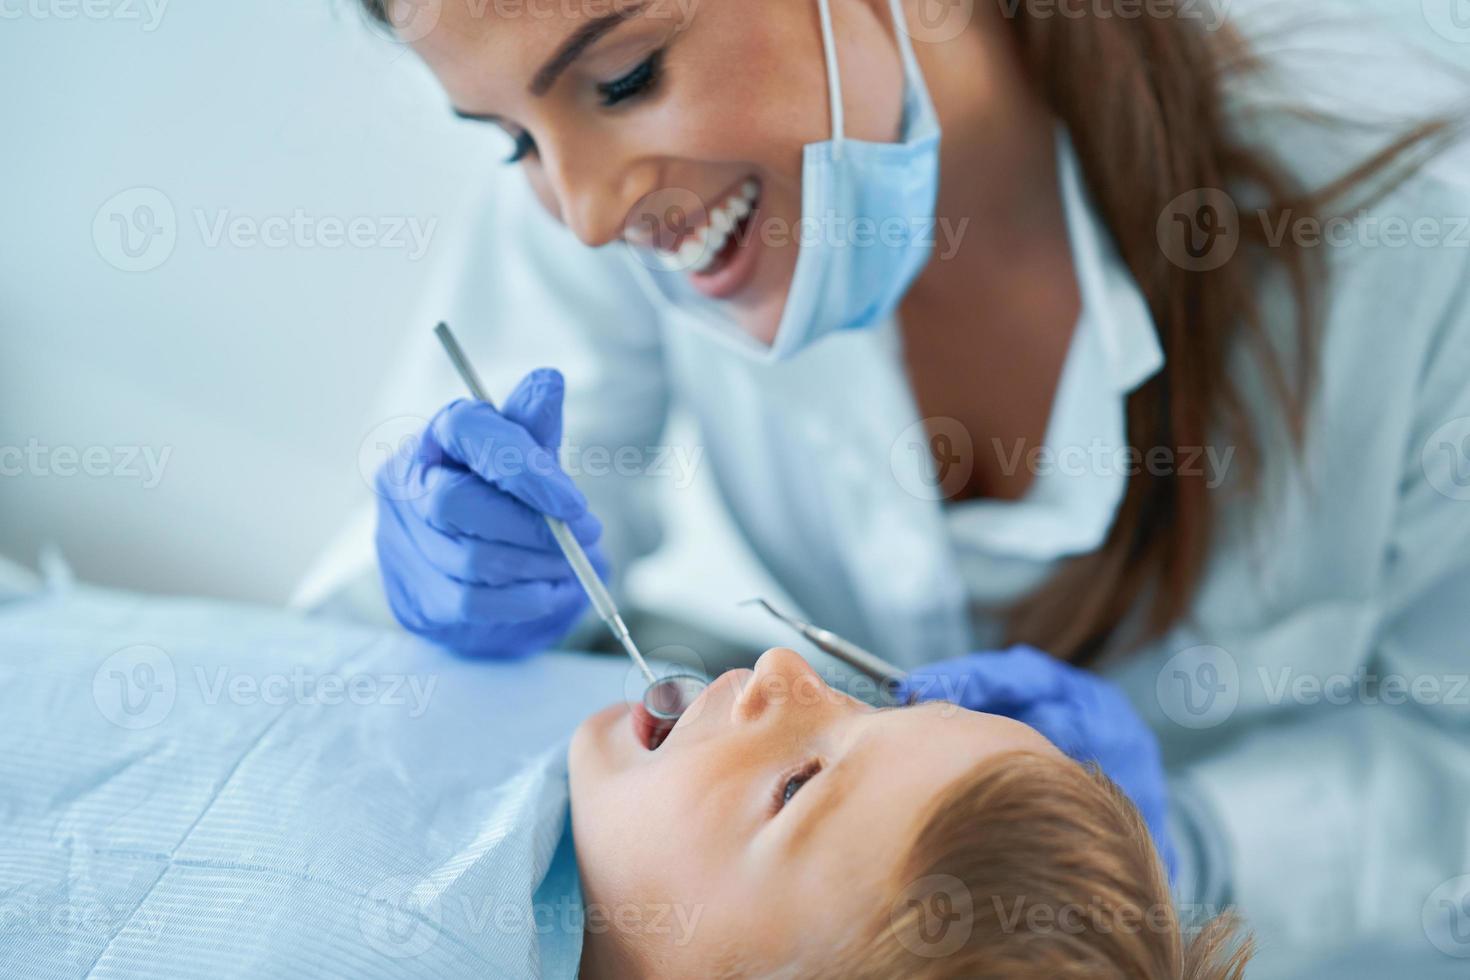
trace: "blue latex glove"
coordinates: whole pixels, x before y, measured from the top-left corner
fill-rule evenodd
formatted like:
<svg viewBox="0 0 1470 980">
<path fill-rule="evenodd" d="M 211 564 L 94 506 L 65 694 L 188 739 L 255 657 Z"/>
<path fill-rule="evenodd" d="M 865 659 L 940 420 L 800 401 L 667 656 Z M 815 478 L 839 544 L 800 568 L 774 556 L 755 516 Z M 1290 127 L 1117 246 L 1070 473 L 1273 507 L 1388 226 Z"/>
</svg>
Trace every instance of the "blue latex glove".
<svg viewBox="0 0 1470 980">
<path fill-rule="evenodd" d="M 555 458 L 562 434 L 563 377 L 556 370 L 540 369 L 526 376 L 498 411 L 482 401 L 458 400 L 441 409 L 415 443 L 405 446 L 377 475 L 378 514 L 377 551 L 386 592 L 395 617 L 408 630 L 463 654 L 516 657 L 550 647 L 563 638 L 587 606 L 587 599 L 543 518 L 545 513 L 565 520 L 605 579 L 608 564 L 596 544 L 602 529 L 582 496 Z"/>
<path fill-rule="evenodd" d="M 1126 793 L 1142 813 L 1173 881 L 1178 863 L 1167 829 L 1168 791 L 1157 740 L 1118 687 L 1096 675 L 1074 667 L 1031 647 L 1018 646 L 1006 651 L 978 653 L 926 665 L 909 674 L 895 691 L 900 703 L 947 699 L 968 709 L 1010 717 L 1036 729 L 1078 762 L 1093 762 Z"/>
</svg>

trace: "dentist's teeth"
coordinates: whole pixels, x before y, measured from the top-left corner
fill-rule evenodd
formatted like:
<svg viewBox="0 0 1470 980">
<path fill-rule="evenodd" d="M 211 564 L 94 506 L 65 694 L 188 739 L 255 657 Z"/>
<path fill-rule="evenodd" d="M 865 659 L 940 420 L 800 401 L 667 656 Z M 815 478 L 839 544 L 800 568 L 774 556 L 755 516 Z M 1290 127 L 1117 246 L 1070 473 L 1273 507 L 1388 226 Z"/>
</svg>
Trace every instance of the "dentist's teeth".
<svg viewBox="0 0 1470 980">
<path fill-rule="evenodd" d="M 711 226 L 709 235 L 696 259 L 689 265 L 689 270 L 696 273 L 704 272 L 712 265 L 724 247 L 728 236 L 724 233 L 718 232 Z"/>
<path fill-rule="evenodd" d="M 703 260 L 705 251 L 705 236 L 703 230 L 685 239 L 678 250 L 678 257 L 685 268 L 693 268 Z"/>
<path fill-rule="evenodd" d="M 747 179 L 718 206 L 709 210 L 705 226 L 687 237 L 674 252 L 656 251 L 660 262 L 668 271 L 681 270 L 696 274 L 702 273 L 711 268 L 742 220 L 750 214 L 759 195 L 760 185 L 755 179 Z"/>
</svg>

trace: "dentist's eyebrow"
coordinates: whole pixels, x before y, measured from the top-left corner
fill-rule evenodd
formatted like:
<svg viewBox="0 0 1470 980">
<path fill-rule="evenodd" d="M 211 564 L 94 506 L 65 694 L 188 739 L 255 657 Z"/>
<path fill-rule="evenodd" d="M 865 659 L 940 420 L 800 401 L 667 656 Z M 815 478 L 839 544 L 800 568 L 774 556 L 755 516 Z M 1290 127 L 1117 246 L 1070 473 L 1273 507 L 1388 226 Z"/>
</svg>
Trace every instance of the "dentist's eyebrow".
<svg viewBox="0 0 1470 980">
<path fill-rule="evenodd" d="M 648 0 L 643 0 L 627 7 L 584 22 L 570 35 L 536 73 L 529 87 L 531 94 L 538 97 L 545 95 L 551 88 L 559 76 L 598 40 L 633 17 L 641 14 L 648 4 Z"/>
</svg>

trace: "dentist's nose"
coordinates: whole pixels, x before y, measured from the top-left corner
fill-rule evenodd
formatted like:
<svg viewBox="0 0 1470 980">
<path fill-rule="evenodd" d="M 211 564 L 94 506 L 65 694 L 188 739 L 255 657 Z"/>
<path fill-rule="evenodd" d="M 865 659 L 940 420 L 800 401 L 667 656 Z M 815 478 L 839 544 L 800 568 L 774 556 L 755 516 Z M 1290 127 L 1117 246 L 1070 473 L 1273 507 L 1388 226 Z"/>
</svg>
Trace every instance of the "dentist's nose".
<svg viewBox="0 0 1470 980">
<path fill-rule="evenodd" d="M 545 184 L 543 199 L 549 198 L 551 210 L 584 245 L 595 248 L 623 238 L 628 214 L 638 200 L 655 185 L 653 176 L 645 166 L 629 167 L 607 159 L 606 153 L 580 153 L 573 147 L 566 147 L 554 152 L 542 152 L 542 178 Z"/>
</svg>

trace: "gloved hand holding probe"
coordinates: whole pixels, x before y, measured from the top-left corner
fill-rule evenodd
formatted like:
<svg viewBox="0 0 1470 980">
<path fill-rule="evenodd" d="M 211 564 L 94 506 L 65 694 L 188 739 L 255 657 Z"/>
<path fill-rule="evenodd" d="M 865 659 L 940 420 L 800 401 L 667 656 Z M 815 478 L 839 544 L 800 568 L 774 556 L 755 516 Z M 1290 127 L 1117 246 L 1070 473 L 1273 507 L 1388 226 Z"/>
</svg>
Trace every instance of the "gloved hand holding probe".
<svg viewBox="0 0 1470 980">
<path fill-rule="evenodd" d="M 377 475 L 378 514 L 377 545 L 385 588 L 394 616 L 408 630 L 464 654 L 515 658 L 553 645 L 563 638 L 589 603 L 543 516 L 565 520 L 603 578 L 609 565 L 596 545 L 602 530 L 585 499 L 559 465 L 555 454 L 562 438 L 563 377 L 553 369 L 539 369 L 525 377 L 499 410 L 482 401 L 458 400 L 444 407 L 428 424 L 420 439 L 388 462 Z"/>
</svg>

